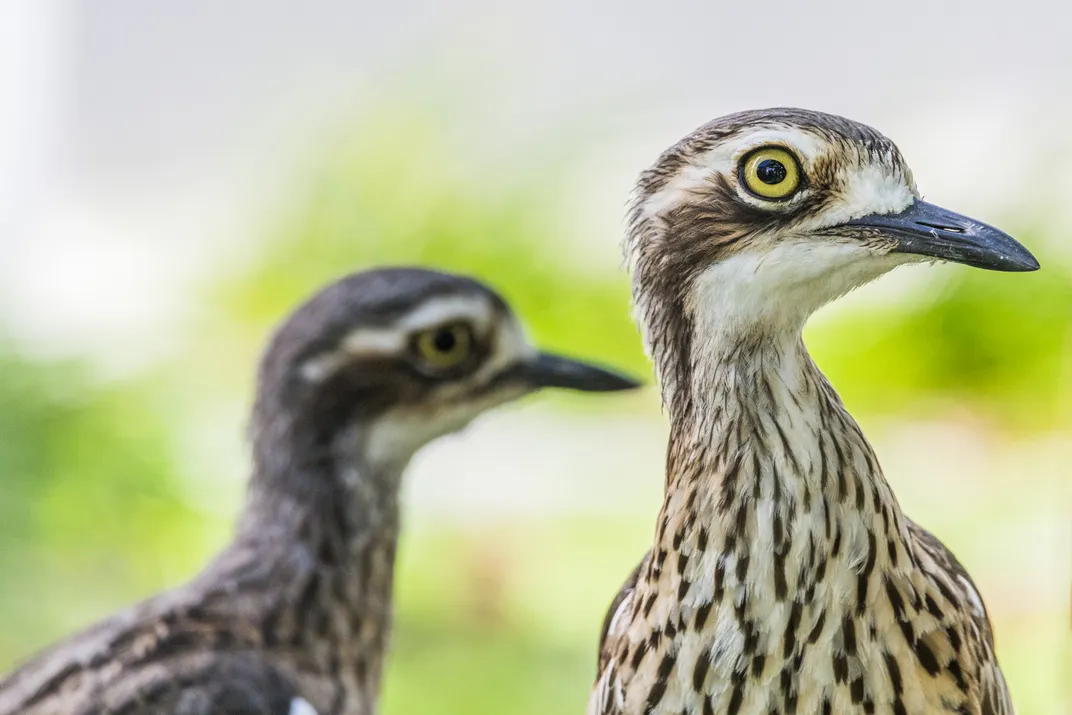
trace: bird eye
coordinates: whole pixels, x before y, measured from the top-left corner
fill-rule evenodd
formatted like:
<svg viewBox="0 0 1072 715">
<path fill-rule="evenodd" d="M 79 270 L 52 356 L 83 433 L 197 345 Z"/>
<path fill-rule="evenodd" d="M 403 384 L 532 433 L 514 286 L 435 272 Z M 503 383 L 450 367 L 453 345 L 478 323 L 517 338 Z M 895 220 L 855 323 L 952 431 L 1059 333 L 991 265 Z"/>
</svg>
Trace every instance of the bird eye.
<svg viewBox="0 0 1072 715">
<path fill-rule="evenodd" d="M 470 356 L 473 346 L 473 338 L 471 328 L 463 323 L 440 326 L 420 333 L 416 336 L 415 345 L 417 356 L 427 366 L 441 370 L 458 366 Z"/>
<path fill-rule="evenodd" d="M 788 199 L 799 187 L 800 183 L 799 165 L 794 155 L 782 147 L 762 147 L 749 153 L 742 161 L 740 167 L 740 181 L 749 192 L 761 198 L 776 200 Z"/>
</svg>

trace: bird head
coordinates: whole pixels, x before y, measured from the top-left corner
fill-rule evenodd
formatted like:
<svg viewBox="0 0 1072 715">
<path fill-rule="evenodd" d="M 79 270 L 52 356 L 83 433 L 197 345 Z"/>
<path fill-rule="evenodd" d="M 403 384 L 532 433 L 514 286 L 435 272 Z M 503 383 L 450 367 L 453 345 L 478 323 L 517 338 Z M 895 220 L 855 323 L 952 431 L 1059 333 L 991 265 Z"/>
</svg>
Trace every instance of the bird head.
<svg viewBox="0 0 1072 715">
<path fill-rule="evenodd" d="M 635 270 L 634 295 L 650 349 L 657 353 L 667 337 L 705 322 L 707 329 L 739 335 L 799 330 L 808 316 L 820 306 L 902 264 L 923 261 L 950 261 L 998 271 L 1033 271 L 1039 263 L 1022 245 L 996 228 L 921 200 L 910 170 L 897 147 L 889 139 L 869 127 L 836 116 L 798 109 L 770 109 L 731 114 L 706 124 L 665 152 L 638 180 L 629 215 L 626 253 Z"/>
<path fill-rule="evenodd" d="M 485 285 L 464 277 L 422 269 L 392 268 L 356 273 L 327 286 L 295 311 L 276 332 L 262 360 L 253 425 L 255 442 L 297 434 L 323 448 L 342 439 L 358 441 L 367 460 L 389 462 L 403 461 L 430 440 L 463 427 L 483 411 L 546 387 L 598 392 L 625 390 L 639 385 L 631 379 L 587 363 L 539 351 L 528 341 L 520 324 L 504 300 Z"/>
</svg>

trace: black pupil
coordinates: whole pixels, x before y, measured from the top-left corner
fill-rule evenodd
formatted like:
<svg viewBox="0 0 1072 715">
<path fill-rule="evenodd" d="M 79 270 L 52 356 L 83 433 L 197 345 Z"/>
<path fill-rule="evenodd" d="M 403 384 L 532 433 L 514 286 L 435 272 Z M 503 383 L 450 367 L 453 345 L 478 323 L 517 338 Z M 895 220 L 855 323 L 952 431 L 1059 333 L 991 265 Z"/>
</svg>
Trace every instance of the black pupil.
<svg viewBox="0 0 1072 715">
<path fill-rule="evenodd" d="M 443 353 L 448 353 L 453 350 L 456 344 L 456 336 L 453 330 L 447 329 L 436 331 L 433 341 L 436 350 Z"/>
<path fill-rule="evenodd" d="M 769 185 L 777 185 L 786 179 L 787 173 L 785 166 L 779 161 L 771 159 L 764 159 L 756 166 L 756 174 L 760 181 Z"/>
</svg>

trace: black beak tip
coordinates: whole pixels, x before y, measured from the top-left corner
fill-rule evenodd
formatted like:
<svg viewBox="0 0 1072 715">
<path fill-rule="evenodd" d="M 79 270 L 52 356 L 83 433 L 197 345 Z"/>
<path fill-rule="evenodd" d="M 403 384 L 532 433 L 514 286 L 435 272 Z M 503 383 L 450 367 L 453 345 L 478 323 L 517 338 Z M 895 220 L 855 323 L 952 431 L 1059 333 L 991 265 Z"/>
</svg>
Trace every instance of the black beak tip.
<svg viewBox="0 0 1072 715">
<path fill-rule="evenodd" d="M 1039 270 L 1040 266 L 1039 262 L 1025 246 L 1008 234 L 996 228 L 970 220 L 967 224 L 970 228 L 967 232 L 969 237 L 977 242 L 976 258 L 980 260 L 980 268 L 1004 272 L 1031 272 Z"/>
<path fill-rule="evenodd" d="M 596 392 L 611 392 L 632 390 L 640 388 L 643 383 L 630 377 L 619 373 L 594 367 L 591 379 L 583 389 L 587 391 Z"/>
<path fill-rule="evenodd" d="M 1032 272 L 1040 269 L 1040 264 L 1033 254 L 1024 249 L 1023 254 L 1018 256 L 1012 257 L 1010 261 L 1012 265 L 1008 270 L 1011 272 Z"/>
<path fill-rule="evenodd" d="M 974 263 L 976 267 L 1002 272 L 1032 272 L 1040 269 L 1040 264 L 1033 254 L 1021 244 L 1011 237 L 1003 233 L 999 235 L 1003 240 L 997 242 L 987 251 L 978 257 L 974 257 L 975 261 L 970 260 L 962 261 L 970 265 Z"/>
<path fill-rule="evenodd" d="M 636 389 L 642 384 L 633 378 L 618 372 L 584 362 L 551 354 L 543 353 L 519 366 L 520 376 L 533 389 L 553 388 L 568 389 L 586 392 L 615 392 Z"/>
</svg>

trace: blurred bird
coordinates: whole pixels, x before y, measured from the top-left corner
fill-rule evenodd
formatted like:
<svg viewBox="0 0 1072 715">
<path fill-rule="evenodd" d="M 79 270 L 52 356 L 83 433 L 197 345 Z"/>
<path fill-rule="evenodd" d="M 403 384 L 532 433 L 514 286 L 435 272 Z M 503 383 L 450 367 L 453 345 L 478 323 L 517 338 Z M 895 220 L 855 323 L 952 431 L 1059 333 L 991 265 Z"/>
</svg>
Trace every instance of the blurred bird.
<svg viewBox="0 0 1072 715">
<path fill-rule="evenodd" d="M 375 711 L 391 614 L 393 571 L 399 524 L 398 492 L 401 473 L 414 452 L 432 439 L 461 428 L 485 410 L 548 386 L 598 392 L 635 388 L 635 381 L 591 365 L 535 351 L 503 299 L 473 279 L 418 269 L 383 269 L 352 275 L 329 286 L 298 309 L 275 333 L 261 363 L 251 429 L 254 466 L 245 506 L 233 542 L 187 585 L 150 599 L 50 648 L 0 682 L 0 713 L 7 715 L 369 715 Z"/>
<path fill-rule="evenodd" d="M 1013 712 L 981 597 L 965 570 L 940 541 L 904 516 L 869 444 L 802 344 L 801 327 L 816 308 L 902 264 L 938 260 L 1003 271 L 1033 271 L 1039 264 L 1023 246 L 993 227 L 922 201 L 897 146 L 873 129 L 836 116 L 790 108 L 737 113 L 714 120 L 669 149 L 639 179 L 629 214 L 626 251 L 634 268 L 633 295 L 649 354 L 654 360 L 670 422 L 665 496 L 651 549 L 614 600 L 604 623 L 596 685 L 588 708 L 591 715 L 770 715 L 850 713 L 1007 715 Z"/>
</svg>

